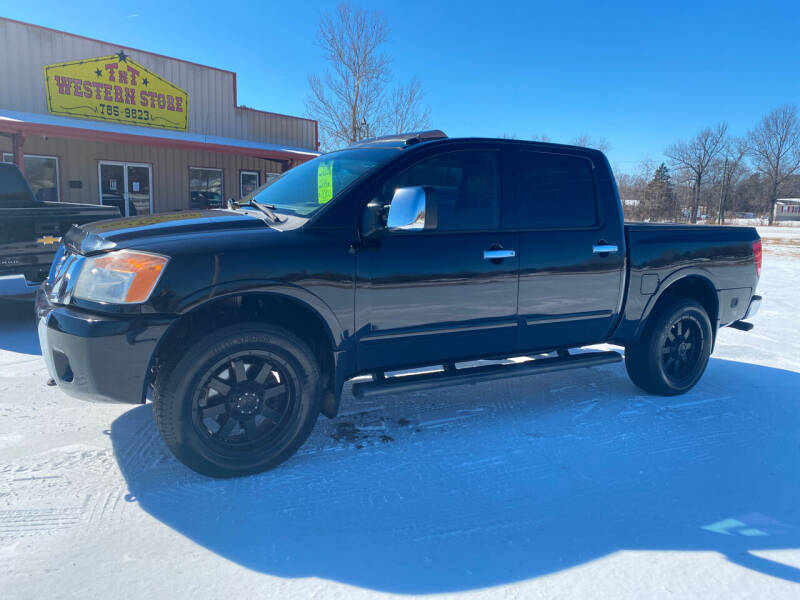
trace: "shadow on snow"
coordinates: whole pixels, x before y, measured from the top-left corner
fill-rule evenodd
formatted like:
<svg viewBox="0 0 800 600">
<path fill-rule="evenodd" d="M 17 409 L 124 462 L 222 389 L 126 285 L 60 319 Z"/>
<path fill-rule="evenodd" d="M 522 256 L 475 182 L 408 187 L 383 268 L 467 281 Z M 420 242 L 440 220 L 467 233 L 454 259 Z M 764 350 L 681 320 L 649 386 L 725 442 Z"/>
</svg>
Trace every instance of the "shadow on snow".
<svg viewBox="0 0 800 600">
<path fill-rule="evenodd" d="M 18 301 L 0 300 L 0 350 L 6 350 L 19 353 L 35 355 L 41 355 L 36 329 L 36 325 L 34 317 L 34 305 L 32 301 Z"/>
<path fill-rule="evenodd" d="M 618 366 L 570 375 L 543 376 L 510 386 L 459 387 L 443 394 L 397 398 L 409 412 L 425 412 L 431 402 L 475 395 L 487 412 L 449 429 L 406 429 L 392 442 L 363 447 L 331 442 L 329 434 L 336 424 L 318 423 L 316 432 L 298 456 L 273 472 L 236 480 L 210 480 L 190 472 L 171 457 L 156 435 L 150 405 L 137 407 L 115 420 L 111 432 L 115 452 L 132 496 L 151 515 L 215 553 L 251 569 L 281 577 L 319 577 L 373 589 L 399 593 L 445 592 L 505 584 L 559 571 L 622 550 L 717 551 L 742 567 L 800 583 L 800 569 L 755 556 L 751 551 L 800 547 L 800 460 L 796 438 L 800 429 L 800 373 L 713 358 L 703 380 L 691 393 L 673 399 L 641 395 Z"/>
</svg>

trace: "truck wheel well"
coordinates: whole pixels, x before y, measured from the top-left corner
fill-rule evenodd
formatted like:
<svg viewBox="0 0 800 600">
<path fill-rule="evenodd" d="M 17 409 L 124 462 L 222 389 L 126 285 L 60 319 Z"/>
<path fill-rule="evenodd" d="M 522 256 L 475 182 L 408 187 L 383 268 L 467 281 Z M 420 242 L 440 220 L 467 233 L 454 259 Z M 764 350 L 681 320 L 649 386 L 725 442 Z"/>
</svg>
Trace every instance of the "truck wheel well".
<svg viewBox="0 0 800 600">
<path fill-rule="evenodd" d="M 693 299 L 701 304 L 706 311 L 711 322 L 714 336 L 716 336 L 716 326 L 718 314 L 718 299 L 716 290 L 709 280 L 695 275 L 690 275 L 674 282 L 667 287 L 658 299 L 647 320 L 658 315 L 667 303 L 673 301 L 676 297 Z"/>
<path fill-rule="evenodd" d="M 325 409 L 332 398 L 334 387 L 333 341 L 329 330 L 319 315 L 303 304 L 291 298 L 276 294 L 260 293 L 235 295 L 211 301 L 182 316 L 169 330 L 159 345 L 151 363 L 150 382 L 154 381 L 155 369 L 167 368 L 182 354 L 182 350 L 210 331 L 239 322 L 254 321 L 272 323 L 292 332 L 308 344 L 318 361 L 324 386 L 323 413 L 327 414 Z"/>
</svg>

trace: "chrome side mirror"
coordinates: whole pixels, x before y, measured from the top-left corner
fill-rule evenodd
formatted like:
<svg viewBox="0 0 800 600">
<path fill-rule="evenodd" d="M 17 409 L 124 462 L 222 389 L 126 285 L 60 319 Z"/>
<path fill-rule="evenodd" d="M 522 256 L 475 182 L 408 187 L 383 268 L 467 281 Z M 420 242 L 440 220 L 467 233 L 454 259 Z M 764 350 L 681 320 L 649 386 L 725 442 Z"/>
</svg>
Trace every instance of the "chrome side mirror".
<svg viewBox="0 0 800 600">
<path fill-rule="evenodd" d="M 436 213 L 434 203 L 423 187 L 401 187 L 395 190 L 389 209 L 386 228 L 390 231 L 420 231 L 424 229 L 432 229 L 436 227 Z"/>
</svg>

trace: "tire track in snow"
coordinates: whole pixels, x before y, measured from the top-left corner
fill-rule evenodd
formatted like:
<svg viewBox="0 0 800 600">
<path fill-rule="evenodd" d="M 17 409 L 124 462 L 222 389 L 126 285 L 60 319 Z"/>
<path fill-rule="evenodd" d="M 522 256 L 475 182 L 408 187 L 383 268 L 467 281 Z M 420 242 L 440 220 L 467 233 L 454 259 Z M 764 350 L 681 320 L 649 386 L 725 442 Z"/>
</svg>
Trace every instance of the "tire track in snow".
<svg viewBox="0 0 800 600">
<path fill-rule="evenodd" d="M 69 530 L 93 529 L 120 522 L 122 518 L 120 509 L 125 505 L 119 501 L 127 491 L 111 448 L 79 448 L 61 447 L 23 461 L 0 465 L 0 505 L 4 510 L 0 511 L 0 538 L 6 541 L 25 536 L 33 532 L 50 535 Z M 68 506 L 63 511 L 58 506 Z M 34 506 L 30 506 L 32 498 Z"/>
<path fill-rule="evenodd" d="M 97 524 L 104 527 L 113 524 L 117 524 L 122 522 L 124 517 L 123 511 L 125 504 L 121 501 L 127 493 L 127 490 L 123 488 L 109 490 L 104 493 L 99 493 L 90 499 L 91 504 L 91 508 L 84 516 L 85 525 L 93 525 Z"/>
<path fill-rule="evenodd" d="M 0 539 L 21 537 L 27 535 L 37 535 L 44 532 L 48 533 L 71 529 L 79 524 L 82 519 L 84 507 L 77 507 L 27 509 L 0 510 Z"/>
<path fill-rule="evenodd" d="M 124 452 L 117 454 L 116 458 L 122 471 L 138 472 L 150 468 L 156 463 L 165 462 L 171 458 L 166 447 L 160 438 L 153 420 L 145 420 L 136 431 L 132 434 L 131 439 L 124 444 Z"/>
</svg>

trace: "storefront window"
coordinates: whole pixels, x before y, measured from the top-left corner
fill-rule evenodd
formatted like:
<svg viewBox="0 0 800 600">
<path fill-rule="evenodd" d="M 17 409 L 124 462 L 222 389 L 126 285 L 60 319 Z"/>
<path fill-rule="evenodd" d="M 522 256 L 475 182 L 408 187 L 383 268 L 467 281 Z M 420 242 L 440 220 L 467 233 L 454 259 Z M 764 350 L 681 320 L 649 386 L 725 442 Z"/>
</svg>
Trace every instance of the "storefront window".
<svg viewBox="0 0 800 600">
<path fill-rule="evenodd" d="M 240 198 L 244 197 L 252 192 L 260 186 L 260 173 L 257 171 L 242 170 L 240 173 Z"/>
<path fill-rule="evenodd" d="M 24 155 L 24 166 L 25 176 L 29 183 L 33 191 L 36 198 L 41 201 L 59 201 L 59 181 L 58 158 L 51 156 L 29 155 Z M 10 153 L 3 153 L 3 162 L 13 163 L 13 155 Z"/>
<path fill-rule="evenodd" d="M 223 188 L 223 169 L 189 167 L 190 206 L 194 209 L 211 208 L 219 208 L 224 205 Z"/>
</svg>

